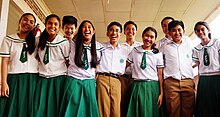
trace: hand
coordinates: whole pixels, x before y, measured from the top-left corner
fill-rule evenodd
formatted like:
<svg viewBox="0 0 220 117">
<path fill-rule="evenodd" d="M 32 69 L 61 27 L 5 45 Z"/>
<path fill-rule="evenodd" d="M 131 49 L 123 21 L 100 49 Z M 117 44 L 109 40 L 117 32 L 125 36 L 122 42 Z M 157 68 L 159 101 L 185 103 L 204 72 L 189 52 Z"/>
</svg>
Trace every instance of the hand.
<svg viewBox="0 0 220 117">
<path fill-rule="evenodd" d="M 162 102 L 163 98 L 163 95 L 161 93 L 158 97 L 158 101 L 157 104 L 158 102 L 158 107 L 161 107 L 163 100 Z"/>
<path fill-rule="evenodd" d="M 9 88 L 7 83 L 2 83 L 1 88 L 1 95 L 0 96 L 7 97 L 9 97 Z"/>
</svg>

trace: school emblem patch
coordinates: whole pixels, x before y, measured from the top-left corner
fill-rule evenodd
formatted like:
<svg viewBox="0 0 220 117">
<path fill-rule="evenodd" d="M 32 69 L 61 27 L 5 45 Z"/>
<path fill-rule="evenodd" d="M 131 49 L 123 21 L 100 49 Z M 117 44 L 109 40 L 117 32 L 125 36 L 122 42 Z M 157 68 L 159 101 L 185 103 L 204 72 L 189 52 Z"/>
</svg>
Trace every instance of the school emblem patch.
<svg viewBox="0 0 220 117">
<path fill-rule="evenodd" d="M 124 59 L 120 59 L 120 63 L 123 63 L 124 61 Z"/>
</svg>

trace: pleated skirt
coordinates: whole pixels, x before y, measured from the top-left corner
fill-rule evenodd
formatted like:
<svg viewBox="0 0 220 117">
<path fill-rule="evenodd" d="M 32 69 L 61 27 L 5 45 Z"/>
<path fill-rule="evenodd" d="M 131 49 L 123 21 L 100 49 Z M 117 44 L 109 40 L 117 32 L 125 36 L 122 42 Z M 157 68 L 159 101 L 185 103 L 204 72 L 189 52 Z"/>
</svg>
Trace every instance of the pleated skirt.
<svg viewBox="0 0 220 117">
<path fill-rule="evenodd" d="M 195 117 L 220 117 L 220 75 L 215 75 L 211 76 L 200 76 L 198 84 L 197 92 L 196 105 Z"/>
<path fill-rule="evenodd" d="M 58 76 L 50 78 L 46 78 L 39 76 L 39 77 L 36 88 L 35 92 L 34 101 L 34 117 L 58 117 L 58 113 L 60 109 L 61 100 L 63 97 L 63 93 L 64 83 L 66 79 L 66 75 L 60 75 L 62 76 Z"/>
<path fill-rule="evenodd" d="M 127 117 L 159 117 L 163 116 L 163 108 L 161 107 L 159 108 L 157 103 L 159 94 L 159 82 L 157 81 L 139 81 L 135 80 L 133 83 L 132 90 L 131 98 L 129 103 Z"/>
<path fill-rule="evenodd" d="M 22 73 L 20 74 L 8 74 L 7 82 L 9 87 L 9 98 L 4 97 L 0 97 L 0 117 L 31 117 L 33 112 L 33 103 L 34 93 L 38 77 L 38 74 L 32 73 Z"/>
<path fill-rule="evenodd" d="M 94 79 L 90 79 L 80 80 L 70 76 L 67 76 L 67 80 L 65 81 L 64 90 L 64 97 L 63 97 L 60 111 L 59 116 L 62 117 L 97 117 L 101 116 L 99 114 L 97 101 L 96 94 L 96 82 Z"/>
</svg>

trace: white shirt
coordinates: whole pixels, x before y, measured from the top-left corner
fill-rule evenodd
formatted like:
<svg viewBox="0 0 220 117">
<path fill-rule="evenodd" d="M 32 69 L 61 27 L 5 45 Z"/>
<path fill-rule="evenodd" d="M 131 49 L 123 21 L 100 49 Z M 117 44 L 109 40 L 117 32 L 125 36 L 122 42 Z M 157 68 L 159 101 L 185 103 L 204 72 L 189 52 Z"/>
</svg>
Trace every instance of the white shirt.
<svg viewBox="0 0 220 117">
<path fill-rule="evenodd" d="M 194 49 L 193 54 L 193 60 L 196 62 L 200 62 L 199 67 L 199 74 L 202 75 L 206 76 L 215 75 L 220 75 L 220 40 L 218 39 L 211 39 L 209 43 L 205 46 L 204 46 L 201 44 L 197 45 Z M 203 57 L 204 53 L 204 48 L 207 48 L 208 53 L 210 62 L 211 63 L 207 66 L 204 65 Z"/>
<path fill-rule="evenodd" d="M 40 57 L 39 72 L 40 76 L 42 76 L 46 78 L 48 78 L 62 75 L 66 75 L 67 69 L 67 65 L 66 67 L 65 61 L 68 59 L 69 55 L 69 41 L 65 38 L 64 38 L 58 34 L 55 39 L 51 42 L 47 42 L 47 46 L 49 46 L 49 63 L 48 63 L 45 65 L 43 61 L 46 50 L 47 47 L 44 48 L 44 50 L 38 49 L 39 59 Z"/>
<path fill-rule="evenodd" d="M 160 40 L 156 42 L 156 44 L 159 50 L 161 51 L 161 50 L 165 44 L 166 44 L 172 41 L 172 40 L 169 39 L 165 37 Z"/>
<path fill-rule="evenodd" d="M 143 46 L 137 46 L 139 47 L 134 47 L 134 48 L 129 55 L 127 61 L 132 64 L 133 64 L 132 74 L 132 78 L 134 78 L 134 80 L 147 80 L 147 81 L 151 80 L 158 81 L 158 74 L 157 69 L 163 67 L 164 67 L 163 62 L 163 58 L 162 53 L 153 54 L 152 50 L 145 50 L 141 47 Z M 144 51 L 145 53 L 146 51 L 146 62 L 147 64 L 145 69 L 144 70 L 140 68 L 141 64 Z"/>
<path fill-rule="evenodd" d="M 176 43 L 172 41 L 172 42 L 165 44 L 162 50 L 164 57 L 165 64 L 164 73 L 164 78 L 166 78 L 171 77 L 179 80 L 187 78 L 191 78 L 192 79 L 194 78 L 193 74 L 192 61 L 192 52 L 191 41 L 185 37 L 182 38 L 182 43 L 180 44 L 176 44 Z"/>
<path fill-rule="evenodd" d="M 38 62 L 36 58 L 36 51 L 35 51 L 30 55 L 27 51 L 27 61 L 23 63 L 20 60 L 20 56 L 22 51 L 23 45 L 23 43 L 26 43 L 24 39 L 23 40 L 19 38 L 17 34 L 14 34 L 4 37 L 0 51 L 0 56 L 3 57 L 9 57 L 8 72 L 10 74 L 27 73 L 38 73 Z M 26 46 L 27 48 L 27 45 Z"/>
<path fill-rule="evenodd" d="M 121 43 L 121 45 L 124 49 L 125 48 L 126 51 L 125 52 L 127 55 L 128 56 L 130 52 L 131 52 L 133 48 L 139 46 L 143 44 L 141 42 L 133 41 L 135 42 L 131 45 L 130 46 L 127 42 Z M 130 66 L 126 68 L 125 73 L 126 74 L 131 74 L 132 66 L 134 65 L 130 65 Z"/>
<path fill-rule="evenodd" d="M 92 68 L 91 65 L 91 43 L 88 47 L 88 49 L 86 49 L 87 53 L 88 60 L 89 66 L 90 67 L 86 70 L 82 67 L 78 67 L 75 63 L 75 50 L 76 46 L 74 41 L 70 41 L 70 58 L 69 56 L 70 62 L 70 66 L 68 68 L 68 76 L 71 76 L 75 78 L 83 80 L 84 79 L 94 79 L 95 77 L 95 68 Z M 100 43 L 96 42 L 96 46 L 97 58 L 99 62 L 100 60 L 101 55 L 101 51 L 105 50 L 104 49 L 104 48 Z M 83 57 L 82 58 L 83 60 Z"/>
<path fill-rule="evenodd" d="M 105 73 L 103 72 L 109 73 L 113 73 L 119 75 L 123 75 L 125 71 L 125 70 L 127 55 L 125 52 L 126 51 L 120 44 L 115 48 L 108 42 L 106 43 L 103 44 L 103 45 L 105 49 L 102 53 L 102 55 L 101 59 L 100 64 L 97 68 L 97 72 L 98 72 Z"/>
</svg>

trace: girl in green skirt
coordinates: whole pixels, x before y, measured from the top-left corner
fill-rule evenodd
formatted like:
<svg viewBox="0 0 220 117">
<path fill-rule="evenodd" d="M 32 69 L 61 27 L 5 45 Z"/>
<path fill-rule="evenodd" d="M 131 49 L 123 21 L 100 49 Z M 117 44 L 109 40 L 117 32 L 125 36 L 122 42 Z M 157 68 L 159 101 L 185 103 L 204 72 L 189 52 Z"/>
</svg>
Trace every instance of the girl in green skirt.
<svg viewBox="0 0 220 117">
<path fill-rule="evenodd" d="M 61 110 L 60 111 L 59 116 L 62 117 L 99 117 L 98 104 L 97 106 L 96 91 L 95 70 L 96 67 L 100 60 L 101 52 L 103 48 L 101 44 L 97 42 L 96 43 L 95 33 L 95 29 L 93 25 L 90 21 L 86 20 L 84 20 L 80 25 L 75 39 L 70 41 L 70 64 L 68 68 L 68 75 L 64 85 L 64 96 L 62 100 Z"/>
<path fill-rule="evenodd" d="M 128 110 L 127 117 L 160 117 L 162 113 L 161 108 L 163 96 L 163 76 L 162 78 L 164 63 L 163 65 L 163 60 L 162 53 L 159 53 L 158 49 L 155 48 L 155 40 L 157 36 L 157 31 L 152 27 L 148 27 L 143 31 L 142 36 L 143 45 L 135 47 L 134 48 L 129 55 L 127 61 L 127 66 L 128 66 L 133 63 L 132 73 L 132 77 L 134 80 L 132 88 L 132 92 L 129 104 Z"/>
<path fill-rule="evenodd" d="M 69 41 L 65 38 L 58 34 L 59 30 L 61 26 L 60 22 L 60 18 L 56 15 L 54 14 L 50 14 L 52 15 L 47 16 L 45 22 L 45 29 L 40 36 L 38 47 L 38 54 L 40 62 L 39 63 L 39 74 L 40 76 L 37 83 L 34 99 L 34 116 L 39 117 L 54 117 L 58 116 L 58 114 L 60 107 L 61 100 L 63 96 L 63 93 L 62 93 L 64 86 L 63 84 L 66 78 L 67 69 L 66 62 L 68 60 L 69 52 Z"/>
<path fill-rule="evenodd" d="M 209 26 L 206 22 L 202 21 L 200 21 L 195 24 L 194 30 L 197 37 L 201 39 L 201 43 L 194 48 L 193 57 L 194 61 L 197 63 L 199 70 L 199 79 L 197 91 L 196 107 L 195 116 L 198 117 L 219 117 L 220 115 L 220 110 L 219 112 L 220 106 L 220 90 L 219 92 L 220 86 L 220 40 L 218 39 L 211 38 L 211 35 Z"/>
<path fill-rule="evenodd" d="M 37 80 L 38 74 L 38 61 L 36 58 L 36 53 L 35 49 L 36 45 L 34 32 L 33 31 L 36 21 L 34 15 L 30 13 L 24 13 L 21 17 L 19 21 L 19 29 L 18 33 L 6 36 L 3 40 L 2 45 L 0 51 L 0 55 L 2 58 L 1 68 L 2 68 L 1 76 L 1 80 L 2 86 L 1 85 L 0 110 L 0 117 L 28 117 L 32 116 L 33 102 L 34 92 Z"/>
</svg>

